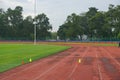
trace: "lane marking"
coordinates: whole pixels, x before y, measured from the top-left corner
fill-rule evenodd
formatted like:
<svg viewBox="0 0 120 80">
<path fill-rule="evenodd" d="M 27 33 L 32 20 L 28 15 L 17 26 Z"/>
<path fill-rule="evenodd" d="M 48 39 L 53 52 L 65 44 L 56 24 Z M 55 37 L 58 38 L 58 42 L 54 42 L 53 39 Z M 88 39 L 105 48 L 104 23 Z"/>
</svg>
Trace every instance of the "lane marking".
<svg viewBox="0 0 120 80">
<path fill-rule="evenodd" d="M 68 76 L 68 79 L 71 77 L 77 68 L 78 66 L 78 64 L 76 64 L 72 70 L 71 74 Z M 81 58 L 82 61 L 83 57 L 88 53 L 89 46 L 88 48 L 84 53 Z"/>
<path fill-rule="evenodd" d="M 98 56 L 96 52 L 97 63 L 98 71 L 98 72 L 100 79 L 101 80 L 103 80 L 102 75 L 102 74 L 99 62 L 98 61 Z"/>
<path fill-rule="evenodd" d="M 33 64 L 33 65 L 30 66 L 27 66 L 27 68 L 24 68 L 18 72 L 15 72 L 5 77 L 2 78 L 2 80 L 8 79 L 9 77 L 11 77 L 11 76 L 15 76 L 16 74 L 22 73 L 24 71 L 28 70 L 29 69 L 34 67 L 40 65 L 41 63 L 43 63 L 43 62 L 47 62 L 47 61 L 44 61 L 44 59 L 41 60 L 40 61 L 37 61 L 35 63 L 30 63 Z M 53 58 L 57 58 L 58 56 L 55 56 Z M 51 59 L 53 60 L 51 56 Z M 37 62 L 37 64 L 35 64 Z M 38 62 L 40 62 L 39 64 Z M 72 48 L 71 48 L 72 49 Z M 41 62 L 40 61 L 41 61 Z"/>
<path fill-rule="evenodd" d="M 72 76 L 76 69 L 78 65 L 79 64 L 76 64 L 73 69 L 71 73 L 69 74 L 68 78 L 70 78 Z"/>
<path fill-rule="evenodd" d="M 44 62 L 44 63 L 48 61 L 43 61 L 45 60 L 41 61 L 42 62 L 38 61 L 37 64 L 33 63 L 33 65 L 29 66 L 26 67 L 28 68 L 23 68 L 21 71 L 17 72 L 15 72 L 11 74 L 10 75 L 3 78 L 1 79 L 3 80 L 8 79 L 10 77 L 15 76 L 15 75 L 23 72 L 24 71 L 29 70 L 29 69 L 37 66 Z M 58 56 L 53 57 L 56 58 Z M 41 63 L 38 63 L 39 62 Z M 32 63 L 31 62 L 31 64 L 32 64 Z"/>
<path fill-rule="evenodd" d="M 111 57 L 111 60 L 112 58 L 115 63 L 116 61 L 116 64 L 120 66 L 120 63 L 116 60 L 114 58 L 109 52 L 107 49 L 107 51 L 103 48 L 106 53 Z"/>
<path fill-rule="evenodd" d="M 44 72 L 34 79 L 35 80 L 36 80 L 48 73 L 48 72 L 52 70 L 56 67 L 61 63 L 70 57 L 71 56 L 65 56 L 65 58 L 50 68 L 46 71 Z"/>
<path fill-rule="evenodd" d="M 38 79 L 47 73 L 52 70 L 59 64 L 63 61 L 63 60 L 59 62 L 47 70 L 45 71 L 37 77 L 33 79 L 36 80 Z"/>
</svg>

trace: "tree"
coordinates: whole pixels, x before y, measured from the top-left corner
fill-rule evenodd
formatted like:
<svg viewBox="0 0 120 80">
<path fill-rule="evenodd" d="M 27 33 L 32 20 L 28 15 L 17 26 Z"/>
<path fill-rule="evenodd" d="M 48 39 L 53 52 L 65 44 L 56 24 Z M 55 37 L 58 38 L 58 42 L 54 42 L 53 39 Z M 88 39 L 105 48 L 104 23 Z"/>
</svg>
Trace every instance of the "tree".
<svg viewBox="0 0 120 80">
<path fill-rule="evenodd" d="M 34 33 L 34 29 L 33 20 L 31 16 L 27 16 L 24 20 L 20 26 L 22 27 L 19 27 L 20 31 L 19 32 L 19 36 L 24 38 L 30 40 L 32 39 L 33 41 Z"/>
<path fill-rule="evenodd" d="M 80 30 L 81 26 L 79 24 L 79 16 L 74 13 L 72 14 L 71 15 L 67 17 L 66 24 L 68 27 L 67 31 L 66 32 L 66 36 L 72 40 L 78 38 L 78 34 L 79 36 L 81 34 Z"/>
<path fill-rule="evenodd" d="M 1 10 L 0 8 L 0 38 L 5 37 L 6 33 L 6 31 L 5 31 L 7 27 L 6 24 L 5 17 L 5 13 L 2 8 Z"/>
<path fill-rule="evenodd" d="M 117 36 L 118 39 L 120 39 L 120 32 Z"/>
<path fill-rule="evenodd" d="M 57 40 L 57 32 L 51 32 L 51 39 L 56 40 Z"/>
<path fill-rule="evenodd" d="M 8 19 L 9 31 L 8 30 L 9 34 L 8 33 L 9 37 L 15 38 L 13 37 L 20 37 L 18 35 L 18 31 L 19 31 L 21 26 L 20 26 L 23 21 L 22 11 L 23 11 L 22 7 L 18 6 L 13 10 L 10 8 L 9 7 L 6 13 L 8 14 L 6 14 Z"/>
<path fill-rule="evenodd" d="M 92 27 L 93 26 L 90 26 L 91 23 L 90 22 L 91 18 L 95 16 L 98 11 L 97 12 L 98 9 L 94 7 L 90 7 L 88 12 L 86 12 L 87 21 L 88 27 L 87 25 L 88 29 L 87 27 L 89 34 L 88 32 L 88 36 L 92 38 L 94 33 L 94 31 Z"/>
<path fill-rule="evenodd" d="M 77 40 L 82 39 L 82 35 L 84 35 L 84 34 L 88 36 L 88 38 L 106 38 L 106 36 L 109 40 L 112 38 L 119 38 L 120 30 L 120 5 L 115 6 L 111 4 L 110 4 L 108 9 L 109 10 L 105 12 L 101 11 L 98 11 L 98 9 L 94 7 L 90 7 L 88 11 L 79 15 L 78 15 L 74 13 L 68 16 L 65 22 L 60 26 L 59 27 L 58 32 L 57 30 L 57 35 L 58 35 L 60 39 L 65 40 Z M 0 39 L 6 39 L 10 37 L 11 39 L 26 40 L 32 40 L 34 36 L 34 26 L 33 21 L 37 22 L 36 23 L 37 29 L 37 39 L 41 40 L 45 40 L 52 37 L 52 38 L 56 37 L 56 33 L 51 33 L 51 32 L 52 27 L 49 21 L 49 19 L 44 13 L 37 15 L 34 19 L 30 16 L 27 16 L 27 17 L 23 19 L 23 15 L 22 14 L 23 8 L 19 6 L 18 6 L 14 9 L 8 8 L 7 11 L 5 11 L 2 9 L 0 9 Z"/>
<path fill-rule="evenodd" d="M 61 40 L 66 40 L 67 39 L 66 32 L 68 28 L 69 27 L 65 24 L 64 24 L 60 26 L 57 32 L 57 34 Z"/>
<path fill-rule="evenodd" d="M 102 27 L 106 27 L 104 25 L 105 24 L 105 17 L 104 17 L 104 12 L 98 12 L 96 13 L 97 14 L 90 19 L 89 24 L 91 26 L 91 30 L 92 30 L 94 37 L 96 37 L 96 38 L 102 38 L 103 37 L 103 35 L 106 35 L 106 34 L 103 34 L 105 29 L 106 30 L 105 28 Z M 108 35 L 107 36 L 108 36 Z"/>
<path fill-rule="evenodd" d="M 78 15 L 77 16 L 74 12 L 73 14 L 69 15 L 66 20 L 64 24 L 60 26 L 60 27 L 58 31 L 58 35 L 60 38 L 61 39 L 66 39 L 64 40 L 68 39 L 73 40 L 78 40 L 79 38 L 78 36 L 82 37 L 81 36 L 83 35 L 83 28 L 82 24 L 83 26 L 82 21 L 82 17 Z M 80 40 L 81 39 L 83 38 L 80 38 Z"/>
<path fill-rule="evenodd" d="M 6 39 L 10 38 L 10 40 L 14 40 L 12 39 L 19 40 L 32 40 L 34 36 L 34 26 L 33 21 L 36 21 L 37 31 L 37 38 L 43 40 L 44 40 L 48 37 L 51 37 L 51 33 L 50 31 L 52 28 L 51 23 L 50 25 L 49 19 L 44 13 L 39 15 L 37 15 L 33 20 L 31 16 L 27 16 L 24 20 L 23 17 L 22 13 L 23 9 L 21 6 L 16 6 L 15 9 L 8 8 L 7 11 L 5 11 L 2 9 L 0 9 L 0 39 Z"/>
<path fill-rule="evenodd" d="M 34 20 L 36 21 L 37 31 L 37 38 L 41 40 L 44 40 L 48 37 L 50 37 L 50 31 L 48 31 L 52 29 L 51 23 L 50 25 L 49 18 L 43 13 L 38 15 L 37 15 Z"/>
<path fill-rule="evenodd" d="M 96 15 L 96 14 L 98 11 L 97 12 L 98 9 L 94 7 L 90 7 L 88 13 L 87 11 L 86 15 L 89 19 Z"/>
</svg>

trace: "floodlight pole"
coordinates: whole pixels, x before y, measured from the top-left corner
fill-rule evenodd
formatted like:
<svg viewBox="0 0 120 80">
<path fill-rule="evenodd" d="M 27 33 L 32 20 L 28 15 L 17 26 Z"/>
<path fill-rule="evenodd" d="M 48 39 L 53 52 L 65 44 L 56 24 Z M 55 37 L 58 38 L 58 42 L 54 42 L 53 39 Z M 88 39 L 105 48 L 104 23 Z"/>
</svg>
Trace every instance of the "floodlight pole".
<svg viewBox="0 0 120 80">
<path fill-rule="evenodd" d="M 36 45 L 36 19 L 34 19 L 34 40 L 34 45 Z M 36 17 L 36 0 L 34 0 L 34 18 Z"/>
</svg>

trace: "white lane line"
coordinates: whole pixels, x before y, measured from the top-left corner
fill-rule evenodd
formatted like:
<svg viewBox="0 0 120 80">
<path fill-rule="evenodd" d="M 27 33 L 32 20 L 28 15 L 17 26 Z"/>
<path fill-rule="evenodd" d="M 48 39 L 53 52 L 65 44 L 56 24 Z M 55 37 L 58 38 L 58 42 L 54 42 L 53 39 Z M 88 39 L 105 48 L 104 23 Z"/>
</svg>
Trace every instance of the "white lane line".
<svg viewBox="0 0 120 80">
<path fill-rule="evenodd" d="M 104 51 L 106 51 L 107 54 L 111 57 L 111 60 L 112 58 L 115 63 L 116 61 L 116 64 L 120 66 L 120 63 L 116 60 L 114 58 L 108 51 L 107 49 L 107 52 L 103 47 Z"/>
<path fill-rule="evenodd" d="M 8 78 L 16 75 L 17 74 L 22 73 L 22 72 L 27 70 L 40 64 L 41 64 L 40 62 L 39 64 L 35 64 L 31 66 L 26 66 L 28 67 L 21 70 L 20 69 L 18 73 L 17 71 L 1 79 L 3 80 L 8 79 Z M 22 65 L 21 64 L 21 66 L 22 66 Z"/>
<path fill-rule="evenodd" d="M 61 61 L 57 63 L 53 66 L 47 70 L 45 71 L 37 77 L 33 80 L 36 80 L 40 78 L 52 70 L 56 68 L 54 67 L 56 67 L 64 61 L 65 61 L 65 59 L 69 58 L 69 56 L 65 56 L 65 58 L 61 60 Z"/>
<path fill-rule="evenodd" d="M 68 79 L 71 77 L 77 68 L 78 66 L 78 64 L 76 64 L 73 69 L 71 73 L 68 77 Z M 83 52 L 85 53 L 81 56 L 81 62 L 83 58 L 85 55 L 86 55 L 89 48 L 85 51 L 87 52 Z"/>
<path fill-rule="evenodd" d="M 5 80 L 10 78 L 8 77 L 14 76 L 15 76 L 15 75 L 27 70 L 36 66 L 39 65 L 44 62 L 44 63 L 48 62 L 43 60 L 40 62 L 38 61 L 36 65 L 34 62 L 32 66 L 31 64 L 33 63 L 30 63 L 30 65 L 18 72 L 17 71 L 11 74 L 6 77 L 2 78 L 2 80 Z M 59 56 L 55 56 L 54 58 L 58 57 Z M 38 62 L 39 62 L 39 63 L 38 64 Z M 21 66 L 22 66 L 22 65 L 21 64 Z"/>
<path fill-rule="evenodd" d="M 2 80 L 9 79 L 9 77 L 15 76 L 15 75 L 23 72 L 24 71 L 29 70 L 29 69 L 39 65 L 44 62 L 44 63 L 48 61 L 43 61 L 45 60 L 41 61 L 42 62 L 38 61 L 35 65 L 35 63 L 30 63 L 30 66 L 27 66 L 27 68 L 25 68 L 19 71 L 20 72 L 15 72 L 11 74 L 10 75 L 3 78 L 2 79 Z M 57 57 L 56 55 L 55 59 Z M 39 63 L 38 64 L 38 62 L 39 62 Z M 32 64 L 34 65 L 31 65 Z M 22 66 L 22 65 L 21 64 L 21 66 Z M 24 66 L 25 66 L 25 65 L 24 64 Z"/>
<path fill-rule="evenodd" d="M 79 64 L 76 64 L 73 69 L 71 73 L 68 77 L 69 78 L 72 76 L 76 69 L 78 65 Z"/>
<path fill-rule="evenodd" d="M 98 61 L 98 56 L 96 52 L 97 63 L 98 71 L 100 79 L 101 80 L 103 80 L 102 75 L 101 69 Z"/>
<path fill-rule="evenodd" d="M 50 71 L 54 69 L 57 65 L 61 63 L 63 61 L 61 61 L 59 62 L 47 70 L 45 71 L 44 72 L 34 79 L 35 80 L 39 79 L 41 77 Z"/>
</svg>

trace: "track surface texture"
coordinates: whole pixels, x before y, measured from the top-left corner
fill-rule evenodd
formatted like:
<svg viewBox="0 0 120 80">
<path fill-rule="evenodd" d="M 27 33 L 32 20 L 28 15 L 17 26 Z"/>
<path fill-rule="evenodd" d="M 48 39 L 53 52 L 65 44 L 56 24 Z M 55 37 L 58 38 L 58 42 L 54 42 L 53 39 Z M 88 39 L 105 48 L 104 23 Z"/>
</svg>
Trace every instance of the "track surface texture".
<svg viewBox="0 0 120 80">
<path fill-rule="evenodd" d="M 63 52 L 61 52 L 55 55 L 50 56 L 46 58 L 41 59 L 28 64 L 23 65 L 7 71 L 2 73 L 0 73 L 0 80 L 120 80 L 120 48 L 116 47 L 103 47 L 93 46 L 69 45 L 73 47 Z"/>
</svg>

